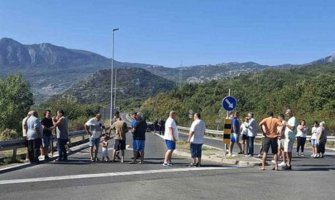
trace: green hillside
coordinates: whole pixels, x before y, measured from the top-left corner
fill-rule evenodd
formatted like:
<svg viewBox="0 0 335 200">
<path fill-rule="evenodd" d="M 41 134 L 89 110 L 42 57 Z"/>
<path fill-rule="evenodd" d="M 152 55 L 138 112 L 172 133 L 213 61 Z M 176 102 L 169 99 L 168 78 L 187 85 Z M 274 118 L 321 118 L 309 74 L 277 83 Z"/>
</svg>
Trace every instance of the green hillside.
<svg viewBox="0 0 335 200">
<path fill-rule="evenodd" d="M 221 119 L 225 116 L 225 112 L 221 106 L 221 101 L 228 93 L 229 87 L 233 93 L 230 93 L 238 99 L 237 110 L 245 114 L 250 111 L 254 112 L 258 121 L 265 116 L 268 111 L 272 111 L 277 114 L 282 113 L 288 107 L 292 108 L 298 118 L 307 120 L 308 126 L 312 126 L 312 121 L 317 120 L 325 120 L 327 124 L 331 129 L 331 132 L 335 132 L 335 64 L 326 64 L 324 65 L 313 65 L 290 69 L 281 69 L 277 70 L 271 69 L 260 72 L 242 75 L 234 78 L 208 82 L 204 84 L 188 84 L 169 92 L 164 93 L 146 100 L 142 106 L 141 109 L 149 119 L 154 119 L 167 116 L 167 113 L 171 110 L 175 110 L 179 113 L 178 120 L 179 124 L 188 125 L 189 123 L 188 113 L 191 109 L 195 112 L 201 112 L 209 128 L 216 128 L 215 119 Z"/>
<path fill-rule="evenodd" d="M 116 105 L 122 109 L 130 109 L 135 108 L 140 106 L 144 99 L 146 99 L 159 93 L 173 89 L 176 86 L 173 82 L 163 78 L 155 75 L 144 69 L 138 68 L 124 68 L 117 70 L 117 96 Z M 79 103 L 90 104 L 96 104 L 107 105 L 110 101 L 110 70 L 100 70 L 86 79 L 83 80 L 74 85 L 62 95 L 72 96 L 76 98 Z"/>
</svg>

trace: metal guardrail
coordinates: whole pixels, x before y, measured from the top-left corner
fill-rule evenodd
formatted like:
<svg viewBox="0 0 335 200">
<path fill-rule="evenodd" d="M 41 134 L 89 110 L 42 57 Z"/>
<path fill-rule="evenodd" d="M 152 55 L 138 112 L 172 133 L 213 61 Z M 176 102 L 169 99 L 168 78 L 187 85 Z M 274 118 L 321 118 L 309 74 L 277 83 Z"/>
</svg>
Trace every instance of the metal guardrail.
<svg viewBox="0 0 335 200">
<path fill-rule="evenodd" d="M 14 140 L 0 141 L 0 151 L 9 150 L 13 150 L 11 149 L 25 147 L 25 140 L 23 139 L 16 139 Z M 83 131 L 74 131 L 69 133 L 69 138 L 80 136 L 84 136 L 86 134 L 85 131 L 81 130 Z M 57 138 L 53 137 L 53 141 L 56 141 L 56 139 Z"/>
<path fill-rule="evenodd" d="M 206 129 L 205 134 L 212 135 L 217 137 L 219 136 L 223 136 L 223 131 L 214 130 L 208 129 Z M 178 130 L 183 133 L 189 133 L 190 128 L 186 127 L 178 126 Z M 335 142 L 335 136 L 327 136 L 327 141 L 330 142 Z M 262 133 L 258 133 L 256 137 L 256 139 L 260 139 L 264 137 Z M 308 137 L 307 135 L 307 140 L 310 140 L 311 138 L 310 134 Z"/>
<path fill-rule="evenodd" d="M 13 139 L 15 140 L 0 141 L 0 151 L 11 150 L 13 150 L 13 154 L 12 158 L 15 159 L 16 157 L 16 152 L 18 148 L 22 148 L 25 147 L 25 140 L 23 139 Z M 81 136 L 82 136 L 84 141 L 85 137 L 85 133 L 86 134 L 84 130 L 80 130 L 82 131 L 74 131 L 69 133 L 69 143 L 71 143 L 71 138 Z M 54 136 L 53 138 L 52 136 L 53 142 L 57 140 Z"/>
</svg>

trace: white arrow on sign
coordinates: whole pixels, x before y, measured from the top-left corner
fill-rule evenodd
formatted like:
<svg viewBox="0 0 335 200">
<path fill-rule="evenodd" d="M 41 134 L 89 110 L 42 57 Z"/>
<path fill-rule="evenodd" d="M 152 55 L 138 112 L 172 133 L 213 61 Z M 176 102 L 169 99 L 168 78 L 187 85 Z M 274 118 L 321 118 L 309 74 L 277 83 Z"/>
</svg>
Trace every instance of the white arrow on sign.
<svg viewBox="0 0 335 200">
<path fill-rule="evenodd" d="M 234 108 L 233 102 L 232 104 L 228 99 L 225 99 L 225 101 L 228 105 L 229 108 Z"/>
</svg>

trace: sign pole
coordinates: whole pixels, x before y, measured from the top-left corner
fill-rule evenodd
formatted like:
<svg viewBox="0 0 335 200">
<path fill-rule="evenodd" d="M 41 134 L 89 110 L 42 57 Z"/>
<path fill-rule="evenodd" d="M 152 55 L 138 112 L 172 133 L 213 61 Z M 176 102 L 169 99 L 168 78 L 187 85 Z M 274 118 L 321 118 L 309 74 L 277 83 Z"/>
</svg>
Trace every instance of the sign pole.
<svg viewBox="0 0 335 200">
<path fill-rule="evenodd" d="M 225 119 L 224 120 L 224 130 L 223 137 L 224 147 L 224 151 L 222 161 L 224 157 L 225 159 L 226 157 L 227 145 L 230 144 L 231 124 L 231 120 L 229 117 L 229 112 L 233 111 L 236 108 L 237 104 L 237 99 L 229 95 L 231 95 L 231 89 L 229 89 L 228 94 L 222 101 L 222 105 L 225 110 L 227 111 L 227 115 Z"/>
<path fill-rule="evenodd" d="M 231 89 L 229 88 L 228 96 L 232 95 L 231 94 Z M 229 111 L 227 111 L 227 118 L 229 118 Z"/>
<path fill-rule="evenodd" d="M 228 143 L 224 142 L 224 158 L 226 158 L 227 148 L 227 144 Z M 231 94 L 231 90 L 229 87 L 228 96 L 232 95 Z M 227 111 L 227 115 L 226 119 L 229 119 L 229 111 Z"/>
</svg>

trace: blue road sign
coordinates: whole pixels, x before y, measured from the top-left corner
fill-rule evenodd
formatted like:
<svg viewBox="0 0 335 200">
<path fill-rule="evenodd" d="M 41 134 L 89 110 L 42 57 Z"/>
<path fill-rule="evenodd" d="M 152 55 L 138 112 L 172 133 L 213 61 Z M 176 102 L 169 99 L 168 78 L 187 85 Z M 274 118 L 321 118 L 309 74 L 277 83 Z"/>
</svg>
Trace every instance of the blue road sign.
<svg viewBox="0 0 335 200">
<path fill-rule="evenodd" d="M 222 105 L 223 107 L 226 111 L 231 111 L 235 109 L 237 105 L 237 101 L 235 97 L 231 96 L 229 96 L 225 97 L 222 101 Z"/>
</svg>

